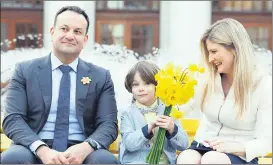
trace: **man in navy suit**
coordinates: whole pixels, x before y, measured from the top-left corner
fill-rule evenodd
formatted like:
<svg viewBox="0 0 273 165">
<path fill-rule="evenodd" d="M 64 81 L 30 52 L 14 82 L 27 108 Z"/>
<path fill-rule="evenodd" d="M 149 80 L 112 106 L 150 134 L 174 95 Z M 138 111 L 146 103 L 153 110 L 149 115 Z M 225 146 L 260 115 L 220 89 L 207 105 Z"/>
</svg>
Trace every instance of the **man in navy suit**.
<svg viewBox="0 0 273 165">
<path fill-rule="evenodd" d="M 109 71 L 80 59 L 79 55 L 88 39 L 89 18 L 83 10 L 75 6 L 68 6 L 62 8 L 56 13 L 54 25 L 50 30 L 52 37 L 52 51 L 48 56 L 32 60 L 23 62 L 17 64 L 13 75 L 8 86 L 3 124 L 4 133 L 13 141 L 11 147 L 1 154 L 1 162 L 5 164 L 10 163 L 14 164 L 25 163 L 32 164 L 36 163 L 53 164 L 93 164 L 97 163 L 108 164 L 113 164 L 118 163 L 114 155 L 107 150 L 112 142 L 116 139 L 118 134 L 117 115 L 117 109 L 113 83 Z"/>
</svg>

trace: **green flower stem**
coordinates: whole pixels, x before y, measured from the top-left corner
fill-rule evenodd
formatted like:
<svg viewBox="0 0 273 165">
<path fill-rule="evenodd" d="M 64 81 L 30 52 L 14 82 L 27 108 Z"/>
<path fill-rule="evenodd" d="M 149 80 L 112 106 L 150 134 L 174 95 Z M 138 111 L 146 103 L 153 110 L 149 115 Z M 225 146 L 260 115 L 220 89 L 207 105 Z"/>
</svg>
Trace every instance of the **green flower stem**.
<svg viewBox="0 0 273 165">
<path fill-rule="evenodd" d="M 151 150 L 148 155 L 146 159 L 146 162 L 150 164 L 158 164 L 163 151 L 164 142 L 166 131 L 167 130 L 163 128 L 159 128 L 155 142 L 152 147 Z M 171 104 L 170 106 L 166 107 L 164 111 L 164 114 L 165 116 L 169 116 L 171 112 L 172 106 Z"/>
</svg>

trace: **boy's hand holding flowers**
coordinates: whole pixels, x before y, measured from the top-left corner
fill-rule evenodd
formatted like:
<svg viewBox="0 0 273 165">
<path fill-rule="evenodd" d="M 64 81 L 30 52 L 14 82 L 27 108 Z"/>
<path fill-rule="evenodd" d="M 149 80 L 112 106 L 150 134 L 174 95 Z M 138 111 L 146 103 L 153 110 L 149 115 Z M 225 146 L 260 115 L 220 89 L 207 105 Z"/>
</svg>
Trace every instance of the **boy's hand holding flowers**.
<svg viewBox="0 0 273 165">
<path fill-rule="evenodd" d="M 150 133 L 154 130 L 153 129 L 157 127 L 156 125 L 156 121 L 154 121 L 148 124 L 148 133 Z"/>
<path fill-rule="evenodd" d="M 158 117 L 156 121 L 156 126 L 158 126 L 158 127 L 166 129 L 169 133 L 170 134 L 172 134 L 174 132 L 174 128 L 175 124 L 174 126 L 174 121 L 172 117 L 162 115 Z"/>
<path fill-rule="evenodd" d="M 166 129 L 169 133 L 170 134 L 172 134 L 174 131 L 175 124 L 174 123 L 174 119 L 171 117 L 163 115 L 158 116 L 153 122 L 152 122 L 148 124 L 148 133 L 151 133 L 152 132 L 154 128 L 158 127 Z"/>
</svg>

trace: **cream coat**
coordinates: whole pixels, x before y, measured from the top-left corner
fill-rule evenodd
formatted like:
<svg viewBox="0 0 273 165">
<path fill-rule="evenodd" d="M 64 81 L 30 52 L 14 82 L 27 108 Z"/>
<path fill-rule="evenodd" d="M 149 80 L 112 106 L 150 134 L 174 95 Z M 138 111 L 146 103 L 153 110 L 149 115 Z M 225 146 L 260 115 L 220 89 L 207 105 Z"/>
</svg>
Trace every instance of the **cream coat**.
<svg viewBox="0 0 273 165">
<path fill-rule="evenodd" d="M 257 87 L 253 92 L 251 96 L 250 107 L 243 115 L 240 120 L 236 119 L 237 112 L 234 106 L 234 95 L 233 86 L 231 86 L 230 91 L 225 99 L 221 83 L 221 78 L 219 74 L 215 77 L 215 93 L 209 98 L 205 100 L 204 105 L 204 109 L 199 127 L 194 138 L 197 142 L 201 143 L 205 140 L 217 137 L 229 140 L 232 140 L 240 142 L 244 144 L 246 153 L 246 157 L 240 157 L 250 162 L 254 157 L 264 156 L 270 152 L 272 152 L 272 76 L 265 76 Z M 199 87 L 196 93 L 195 102 L 195 108 L 193 105 L 189 106 L 195 109 L 200 109 L 200 105 L 201 99 L 201 94 L 203 87 Z M 185 108 L 188 106 L 184 106 L 184 110 Z"/>
</svg>

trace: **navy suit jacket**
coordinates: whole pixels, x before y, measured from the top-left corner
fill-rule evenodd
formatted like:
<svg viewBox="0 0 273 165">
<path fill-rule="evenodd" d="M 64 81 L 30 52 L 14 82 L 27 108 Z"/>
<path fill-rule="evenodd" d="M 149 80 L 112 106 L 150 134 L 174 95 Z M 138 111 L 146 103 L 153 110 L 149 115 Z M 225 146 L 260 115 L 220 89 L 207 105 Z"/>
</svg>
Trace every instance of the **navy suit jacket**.
<svg viewBox="0 0 273 165">
<path fill-rule="evenodd" d="M 48 117 L 51 103 L 52 91 L 52 73 L 50 55 L 47 56 L 28 61 L 26 61 L 16 64 L 14 73 L 9 83 L 7 92 L 5 110 L 3 124 L 3 131 L 15 144 L 19 144 L 27 147 L 37 140 L 41 140 L 38 135 L 46 122 Z M 117 109 L 115 97 L 114 86 L 109 71 L 80 59 L 77 67 L 76 98 L 76 112 L 79 123 L 86 137 L 94 139 L 104 148 L 109 148 L 109 145 L 116 139 L 118 134 L 117 113 Z M 90 84 L 82 84 L 81 79 L 88 76 L 91 80 Z"/>
</svg>

